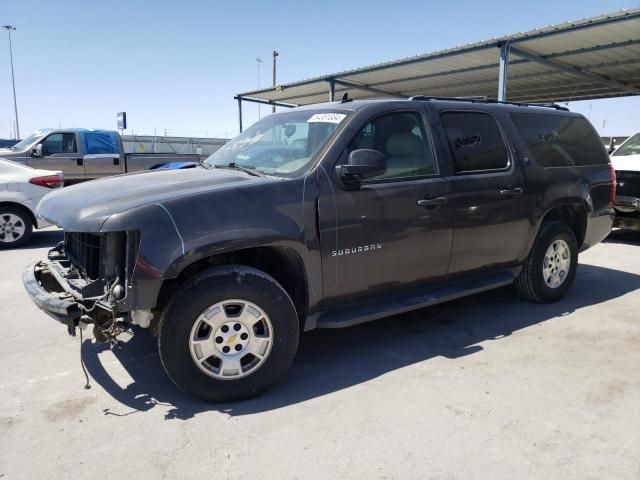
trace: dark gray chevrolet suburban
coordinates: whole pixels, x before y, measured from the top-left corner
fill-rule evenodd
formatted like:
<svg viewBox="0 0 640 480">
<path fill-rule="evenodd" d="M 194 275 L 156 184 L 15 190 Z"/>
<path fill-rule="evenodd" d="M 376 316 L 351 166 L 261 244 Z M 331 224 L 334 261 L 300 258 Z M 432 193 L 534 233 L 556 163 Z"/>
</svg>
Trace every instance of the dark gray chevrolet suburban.
<svg viewBox="0 0 640 480">
<path fill-rule="evenodd" d="M 130 174 L 82 184 L 51 193 L 40 202 L 37 215 L 65 229 L 64 241 L 24 272 L 23 283 L 35 303 L 74 334 L 79 323 L 92 324 L 96 340 L 114 342 L 117 335 L 134 323 L 157 336 L 160 358 L 171 380 L 184 391 L 215 402 L 245 398 L 263 391 L 287 370 L 295 356 L 301 330 L 344 327 L 514 283 L 520 295 L 533 302 L 551 302 L 565 295 L 575 277 L 578 253 L 598 243 L 611 232 L 615 186 L 607 152 L 587 119 L 561 107 L 509 104 L 486 101 L 415 97 L 409 100 L 376 100 L 330 103 L 298 108 L 262 119 L 204 161 L 198 168 Z"/>
</svg>

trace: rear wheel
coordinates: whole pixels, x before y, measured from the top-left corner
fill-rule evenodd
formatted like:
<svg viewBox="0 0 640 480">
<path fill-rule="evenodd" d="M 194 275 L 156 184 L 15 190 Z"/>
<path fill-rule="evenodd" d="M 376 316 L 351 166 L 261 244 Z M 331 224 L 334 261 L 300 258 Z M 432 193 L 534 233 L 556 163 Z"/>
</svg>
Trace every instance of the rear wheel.
<svg viewBox="0 0 640 480">
<path fill-rule="evenodd" d="M 556 221 L 548 221 L 543 223 L 529 255 L 524 263 L 522 271 L 515 281 L 515 286 L 520 295 L 529 300 L 541 303 L 552 302 L 564 296 L 570 287 L 574 279 L 577 266 L 578 248 L 574 233 L 566 224 Z"/>
<path fill-rule="evenodd" d="M 18 247 L 24 244 L 28 241 L 32 234 L 33 226 L 31 219 L 28 213 L 23 209 L 11 206 L 0 206 L 0 248 L 13 248 Z"/>
<path fill-rule="evenodd" d="M 289 368 L 297 349 L 299 333 L 299 323 L 294 305 L 287 293 L 273 278 L 258 270 L 242 266 L 227 266 L 204 271 L 185 283 L 171 299 L 161 318 L 158 339 L 161 360 L 171 380 L 185 392 L 210 401 L 229 401 L 252 397 L 269 387 Z"/>
</svg>

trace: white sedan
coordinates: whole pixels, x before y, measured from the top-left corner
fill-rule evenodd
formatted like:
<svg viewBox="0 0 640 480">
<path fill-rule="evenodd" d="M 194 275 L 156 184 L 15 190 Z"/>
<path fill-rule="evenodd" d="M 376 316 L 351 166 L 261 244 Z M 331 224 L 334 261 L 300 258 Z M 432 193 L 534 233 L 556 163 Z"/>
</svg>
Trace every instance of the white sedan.
<svg viewBox="0 0 640 480">
<path fill-rule="evenodd" d="M 35 169 L 0 158 L 0 248 L 11 248 L 21 246 L 28 241 L 34 228 L 43 228 L 50 225 L 35 216 L 35 209 L 40 199 L 52 190 L 63 186 L 64 180 L 62 172 Z"/>
</svg>

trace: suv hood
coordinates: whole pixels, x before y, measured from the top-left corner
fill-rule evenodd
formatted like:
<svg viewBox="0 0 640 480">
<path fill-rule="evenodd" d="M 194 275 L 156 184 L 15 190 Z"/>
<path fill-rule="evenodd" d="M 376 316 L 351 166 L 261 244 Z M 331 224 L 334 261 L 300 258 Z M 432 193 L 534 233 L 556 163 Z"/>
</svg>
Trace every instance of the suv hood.
<svg viewBox="0 0 640 480">
<path fill-rule="evenodd" d="M 613 166 L 616 171 L 631 171 L 640 172 L 640 154 L 633 155 L 613 155 L 610 157 Z"/>
<path fill-rule="evenodd" d="M 103 224 L 111 216 L 138 207 L 163 201 L 182 196 L 196 195 L 207 192 L 240 186 L 276 181 L 269 177 L 255 177 L 242 172 L 229 169 L 215 169 L 193 168 L 182 170 L 149 171 L 117 176 L 99 180 L 90 181 L 64 188 L 46 195 L 40 202 L 37 209 L 37 216 L 68 231 L 85 232 L 98 232 Z"/>
</svg>

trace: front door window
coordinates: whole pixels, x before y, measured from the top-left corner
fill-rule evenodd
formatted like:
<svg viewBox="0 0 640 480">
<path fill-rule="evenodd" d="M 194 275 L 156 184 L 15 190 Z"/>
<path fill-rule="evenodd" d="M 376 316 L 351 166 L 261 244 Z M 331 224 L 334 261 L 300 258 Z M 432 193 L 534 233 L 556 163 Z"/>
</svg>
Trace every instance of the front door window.
<svg viewBox="0 0 640 480">
<path fill-rule="evenodd" d="M 77 153 L 77 147 L 75 134 L 71 133 L 55 133 L 50 135 L 42 142 L 43 150 L 43 154 L 47 156 L 59 154 Z"/>
</svg>

